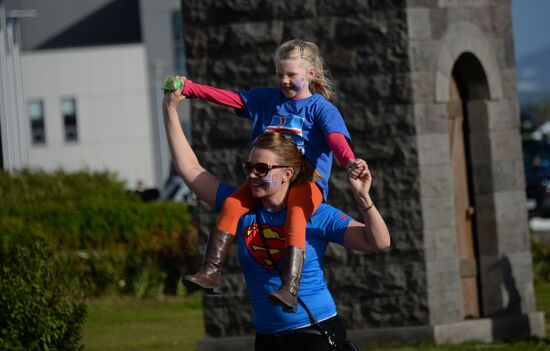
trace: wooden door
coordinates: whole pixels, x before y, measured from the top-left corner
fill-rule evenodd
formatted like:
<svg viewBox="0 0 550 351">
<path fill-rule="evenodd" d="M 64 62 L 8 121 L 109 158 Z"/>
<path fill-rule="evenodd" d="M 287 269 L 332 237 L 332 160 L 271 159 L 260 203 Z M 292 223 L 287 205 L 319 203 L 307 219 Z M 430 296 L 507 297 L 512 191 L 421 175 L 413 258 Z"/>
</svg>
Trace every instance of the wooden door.
<svg viewBox="0 0 550 351">
<path fill-rule="evenodd" d="M 453 175 L 454 201 L 458 255 L 460 262 L 460 274 L 463 302 L 463 318 L 474 318 L 479 317 L 479 304 L 477 280 L 477 266 L 474 246 L 473 229 L 473 221 L 472 217 L 474 212 L 469 196 L 468 169 L 464 135 L 464 118 L 463 103 L 460 96 L 456 82 L 452 77 L 450 89 L 450 100 L 448 108 L 449 116 L 450 150 Z"/>
</svg>

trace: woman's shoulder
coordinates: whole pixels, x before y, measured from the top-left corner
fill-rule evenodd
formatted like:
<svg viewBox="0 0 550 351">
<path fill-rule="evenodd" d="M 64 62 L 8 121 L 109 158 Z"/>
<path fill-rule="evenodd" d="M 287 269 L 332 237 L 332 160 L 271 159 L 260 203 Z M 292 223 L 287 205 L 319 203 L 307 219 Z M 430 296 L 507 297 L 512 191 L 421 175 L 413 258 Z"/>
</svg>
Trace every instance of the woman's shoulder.
<svg viewBox="0 0 550 351">
<path fill-rule="evenodd" d="M 342 220 L 346 220 L 350 217 L 339 209 L 331 205 L 324 203 L 322 203 L 314 214 L 313 213 L 312 219 L 319 220 L 330 220 L 335 219 Z"/>
</svg>

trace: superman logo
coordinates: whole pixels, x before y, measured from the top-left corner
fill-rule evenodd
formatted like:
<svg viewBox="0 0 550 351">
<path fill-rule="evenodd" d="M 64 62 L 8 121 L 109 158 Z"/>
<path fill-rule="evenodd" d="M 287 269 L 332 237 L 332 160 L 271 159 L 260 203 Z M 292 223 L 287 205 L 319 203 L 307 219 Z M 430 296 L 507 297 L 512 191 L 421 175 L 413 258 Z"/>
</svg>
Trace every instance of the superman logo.
<svg viewBox="0 0 550 351">
<path fill-rule="evenodd" d="M 273 227 L 266 225 L 262 225 L 264 240 L 260 235 L 257 224 L 254 223 L 245 229 L 245 243 L 248 250 L 252 257 L 267 270 L 271 271 L 284 254 L 285 243 L 284 226 Z M 269 255 L 266 246 L 264 242 L 268 244 L 269 250 Z M 275 262 L 271 261 L 270 254 L 273 259 Z"/>
</svg>

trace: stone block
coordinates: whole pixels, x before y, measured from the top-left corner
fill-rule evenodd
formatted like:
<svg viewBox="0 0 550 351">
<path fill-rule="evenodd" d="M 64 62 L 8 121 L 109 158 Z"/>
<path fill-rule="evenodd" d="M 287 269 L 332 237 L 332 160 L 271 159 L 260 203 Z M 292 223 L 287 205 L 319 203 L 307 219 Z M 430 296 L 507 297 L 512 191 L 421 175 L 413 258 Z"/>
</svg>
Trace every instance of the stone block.
<svg viewBox="0 0 550 351">
<path fill-rule="evenodd" d="M 361 314 L 365 316 L 368 325 L 375 327 L 402 326 L 425 325 L 429 323 L 429 317 L 425 297 L 413 295 L 391 296 L 385 296 L 363 301 Z M 357 328 L 357 326 L 350 326 L 350 328 Z"/>
<path fill-rule="evenodd" d="M 411 63 L 410 65 L 412 71 L 432 71 L 436 65 L 437 61 L 437 58 L 441 45 L 438 41 L 432 40 L 410 40 L 409 43 L 409 58 Z"/>
<path fill-rule="evenodd" d="M 452 7 L 446 9 L 448 23 L 457 23 L 466 21 L 467 22 L 473 22 L 472 19 L 475 15 L 475 11 L 479 11 L 484 9 L 473 9 L 470 7 Z"/>
<path fill-rule="evenodd" d="M 433 134 L 444 134 L 448 133 L 448 108 L 447 104 L 421 103 L 414 103 L 414 112 L 416 123 L 416 130 L 418 135 Z"/>
<path fill-rule="evenodd" d="M 505 68 L 500 70 L 500 75 L 502 78 L 502 86 L 503 98 L 507 100 L 513 100 L 517 99 L 517 86 L 515 68 L 511 67 Z"/>
<path fill-rule="evenodd" d="M 498 248 L 499 252 L 511 253 L 528 251 L 530 247 L 529 238 L 528 221 L 514 218 L 510 218 L 508 219 L 499 221 L 497 225 L 498 235 Z"/>
<path fill-rule="evenodd" d="M 439 7 L 446 8 L 444 7 L 451 8 L 462 8 L 466 7 L 467 8 L 482 8 L 491 7 L 495 6 L 495 0 L 438 0 Z"/>
<path fill-rule="evenodd" d="M 494 183 L 497 179 L 501 183 L 508 181 L 510 181 L 510 176 L 505 175 L 506 180 L 497 177 L 493 173 L 493 169 L 492 167 L 493 163 L 489 162 L 476 162 L 472 164 L 473 169 L 472 172 L 474 176 L 473 179 L 474 193 L 476 196 L 492 194 L 495 190 L 495 183 Z M 511 163 L 508 161 L 501 161 L 500 163 L 504 162 Z"/>
<path fill-rule="evenodd" d="M 459 269 L 458 259 L 456 256 L 452 256 L 445 259 L 436 261 L 432 261 L 426 266 L 428 291 L 446 291 L 450 290 L 453 291 L 459 289 L 460 274 Z"/>
<path fill-rule="evenodd" d="M 427 165 L 420 168 L 420 193 L 423 198 L 430 198 L 447 197 L 453 195 L 452 190 L 453 186 L 452 181 L 451 169 L 449 165 Z"/>
<path fill-rule="evenodd" d="M 495 14 L 495 7 L 484 7 L 482 8 L 478 8 L 472 9 L 472 14 L 469 20 L 475 24 L 487 37 L 495 37 L 499 35 L 496 33 L 495 28 L 496 21 Z"/>
<path fill-rule="evenodd" d="M 429 166 L 450 166 L 450 156 L 449 137 L 447 133 L 440 133 L 434 134 L 417 135 L 419 163 L 422 167 Z"/>
<path fill-rule="evenodd" d="M 483 299 L 484 313 L 487 316 L 505 316 L 516 315 L 524 313 L 531 313 L 535 307 L 532 288 L 532 278 L 531 255 L 529 250 L 521 252 L 503 253 L 499 255 L 487 256 L 482 256 L 480 260 L 480 264 L 482 280 L 481 290 Z"/>
<path fill-rule="evenodd" d="M 485 316 L 492 316 L 502 310 L 505 305 L 503 299 L 501 287 L 503 283 L 503 275 L 500 258 L 498 254 L 495 255 L 483 254 L 479 257 L 478 264 L 478 271 L 480 275 L 480 297 L 483 308 L 483 312 Z"/>
<path fill-rule="evenodd" d="M 473 100 L 468 103 L 468 114 L 470 117 L 469 121 L 471 129 L 477 133 L 488 131 L 513 131 L 518 132 L 518 124 L 517 111 L 514 106 L 517 102 L 506 100 L 489 101 L 487 100 Z"/>
<path fill-rule="evenodd" d="M 462 298 L 460 288 L 459 286 L 454 288 L 449 288 L 445 290 L 438 287 L 434 289 L 428 289 L 428 298 L 430 313 L 430 325 L 446 324 L 462 320 Z"/>
<path fill-rule="evenodd" d="M 366 1 L 352 0 L 345 0 L 336 2 L 329 0 L 321 0 L 317 2 L 317 12 L 319 16 L 347 16 L 351 13 L 367 13 L 371 10 L 370 3 Z"/>
<path fill-rule="evenodd" d="M 387 202 L 380 206 L 383 210 L 383 215 L 386 222 L 391 231 L 420 231 L 423 227 L 423 218 L 422 211 L 419 204 L 419 200 L 412 200 L 404 201 L 397 201 Z"/>
<path fill-rule="evenodd" d="M 482 208 L 483 204 L 476 204 L 476 238 L 477 243 L 479 252 L 485 255 L 497 255 L 499 251 L 498 231 L 496 221 L 495 223 L 494 217 L 484 218 L 478 218 L 477 213 L 482 211 L 477 210 L 478 208 Z"/>
<path fill-rule="evenodd" d="M 472 340 L 488 342 L 492 342 L 492 334 L 493 330 L 491 320 L 487 319 L 480 319 L 478 320 L 471 320 L 463 322 L 456 320 L 457 324 L 447 324 L 439 325 L 434 328 L 434 336 L 438 343 L 444 343 L 442 344 L 464 342 Z"/>
<path fill-rule="evenodd" d="M 512 24 L 512 10 L 511 1 L 506 0 L 504 1 L 499 1 L 496 6 L 493 10 L 495 14 L 495 21 L 494 26 L 495 30 L 495 34 L 499 36 L 504 36 L 513 37 Z"/>
<path fill-rule="evenodd" d="M 390 233 L 392 240 L 391 249 L 392 253 L 401 254 L 417 254 L 420 258 L 423 254 L 424 244 L 423 245 L 424 239 L 421 232 L 404 231 L 400 231 L 392 230 Z"/>
<path fill-rule="evenodd" d="M 452 197 L 442 197 L 438 198 L 422 198 L 422 216 L 424 225 L 424 229 L 428 230 L 435 229 L 441 229 L 454 227 L 455 223 L 454 216 L 454 206 Z"/>
<path fill-rule="evenodd" d="M 422 8 L 408 8 L 406 11 L 407 14 L 408 32 L 409 39 L 415 40 L 418 39 L 431 39 L 430 16 L 430 10 Z"/>
<path fill-rule="evenodd" d="M 414 101 L 419 102 L 427 103 L 433 101 L 434 90 L 433 79 L 433 73 L 428 71 L 415 71 L 410 74 L 411 81 L 412 95 Z"/>
<path fill-rule="evenodd" d="M 480 132 L 474 132 L 472 131 L 469 136 L 470 144 L 470 151 L 472 155 L 476 155 L 474 156 L 473 161 L 476 165 L 480 163 L 487 163 L 487 164 L 492 162 L 492 148 L 490 136 L 486 133 Z"/>
<path fill-rule="evenodd" d="M 478 162 L 473 165 L 474 183 L 474 191 L 476 195 L 480 195 L 489 194 L 495 192 L 518 191 L 524 191 L 525 186 L 523 162 L 519 161 L 496 161 L 491 163 L 485 162 Z"/>
<path fill-rule="evenodd" d="M 440 261 L 445 259 L 454 258 L 458 260 L 457 255 L 456 233 L 454 227 L 452 228 L 448 228 L 429 230 L 424 230 L 424 253 L 427 265 L 431 265 L 434 262 Z"/>
<path fill-rule="evenodd" d="M 431 35 L 432 39 L 440 39 L 444 35 L 447 30 L 448 26 L 448 18 L 447 9 L 437 7 L 439 8 L 432 8 L 430 11 L 430 21 Z"/>
<path fill-rule="evenodd" d="M 407 0 L 407 7 L 410 8 L 436 8 L 438 5 L 436 1 L 432 0 Z"/>
<path fill-rule="evenodd" d="M 517 191 L 497 192 L 494 194 L 495 198 L 495 216 L 496 220 L 504 222 L 512 219 L 516 221 L 520 221 L 527 222 L 527 212 L 525 196 L 525 191 Z"/>
</svg>

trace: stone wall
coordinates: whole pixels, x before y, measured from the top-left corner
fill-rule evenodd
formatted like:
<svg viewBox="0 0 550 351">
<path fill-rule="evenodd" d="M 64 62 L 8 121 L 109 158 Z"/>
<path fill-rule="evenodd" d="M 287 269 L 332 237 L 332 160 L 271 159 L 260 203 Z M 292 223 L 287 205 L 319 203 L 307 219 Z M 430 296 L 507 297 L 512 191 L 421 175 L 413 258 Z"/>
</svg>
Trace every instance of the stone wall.
<svg viewBox="0 0 550 351">
<path fill-rule="evenodd" d="M 424 209 L 424 236 L 431 324 L 449 323 L 461 319 L 462 296 L 459 281 L 459 268 L 456 250 L 455 217 L 448 214 L 453 212 L 452 172 L 449 160 L 449 142 L 447 122 L 447 104 L 449 100 L 449 81 L 455 68 L 464 79 L 462 83 L 467 103 L 465 110 L 468 121 L 469 159 L 471 170 L 472 201 L 475 208 L 475 231 L 480 293 L 481 315 L 487 317 L 516 314 L 528 314 L 534 311 L 530 249 L 529 244 L 518 108 L 514 73 L 515 67 L 510 0 L 491 0 L 469 1 L 443 0 L 435 1 L 409 0 L 407 11 L 409 31 L 409 46 L 415 115 L 419 145 L 419 164 L 422 202 Z"/>
<path fill-rule="evenodd" d="M 490 308 L 493 315 L 506 308 L 501 289 L 504 285 L 503 274 L 512 274 L 522 306 L 513 313 L 533 312 L 530 259 L 525 222 L 522 169 L 518 162 L 521 156 L 518 140 L 513 53 L 509 0 L 307 0 L 303 1 L 231 0 L 186 0 L 182 3 L 189 78 L 194 81 L 234 90 L 274 85 L 273 50 L 286 39 L 299 38 L 317 42 L 333 75 L 337 94 L 332 100 L 341 111 L 351 134 L 356 155 L 367 160 L 374 176 L 372 195 L 389 226 L 393 242 L 390 251 L 374 255 L 354 253 L 339 246 L 330 246 L 326 261 L 326 276 L 341 315 L 349 329 L 434 325 L 462 320 L 460 291 L 447 122 L 448 82 L 456 61 L 463 52 L 474 53 L 485 71 L 488 94 L 471 103 L 472 123 L 477 126 L 475 138 L 484 142 L 472 148 L 477 152 L 473 157 L 476 200 L 482 207 L 476 228 L 482 248 L 485 242 L 488 249 L 479 253 L 485 300 L 498 291 L 500 303 Z M 193 142 L 203 164 L 217 176 L 233 184 L 244 181 L 238 164 L 246 157 L 250 126 L 247 121 L 238 119 L 230 109 L 199 101 L 192 101 Z M 211 338 L 252 334 L 250 312 L 243 279 L 233 249 L 226 276 L 226 292 L 220 296 L 204 295 L 205 333 Z M 328 202 L 356 217 L 358 213 L 342 169 L 334 165 Z M 201 204 L 196 208 L 203 244 L 215 221 L 215 214 Z M 506 136 L 511 143 L 506 149 L 498 148 Z M 514 234 L 518 241 L 516 246 L 511 245 Z M 506 267 L 499 263 L 505 257 Z M 475 112 L 485 107 L 486 113 Z"/>
<path fill-rule="evenodd" d="M 414 113 L 411 99 L 410 66 L 408 56 L 406 15 L 404 1 L 262 1 L 258 0 L 236 1 L 182 1 L 184 18 L 188 69 L 191 80 L 229 89 L 247 89 L 257 86 L 274 86 L 272 55 L 277 46 L 285 40 L 299 38 L 313 41 L 318 44 L 335 80 L 337 94 L 333 101 L 342 112 L 351 134 L 356 155 L 366 159 L 374 175 L 373 197 L 391 229 L 394 245 L 390 252 L 374 255 L 356 254 L 337 246 L 330 247 L 326 262 L 326 275 L 341 314 L 350 328 L 426 324 L 428 320 L 422 239 L 422 220 L 420 211 Z M 192 101 L 193 139 L 201 161 L 217 176 L 234 184 L 243 181 L 239 168 L 239 161 L 246 157 L 250 127 L 247 121 L 236 118 L 232 110 L 197 101 Z M 226 276 L 227 290 L 223 296 L 204 296 L 206 332 L 210 336 L 230 336 L 251 333 L 250 311 L 234 250 L 230 271 Z M 358 215 L 343 169 L 334 165 L 328 202 L 354 216 Z M 210 211 L 200 206 L 197 210 L 202 236 L 209 232 L 215 218 Z"/>
</svg>

